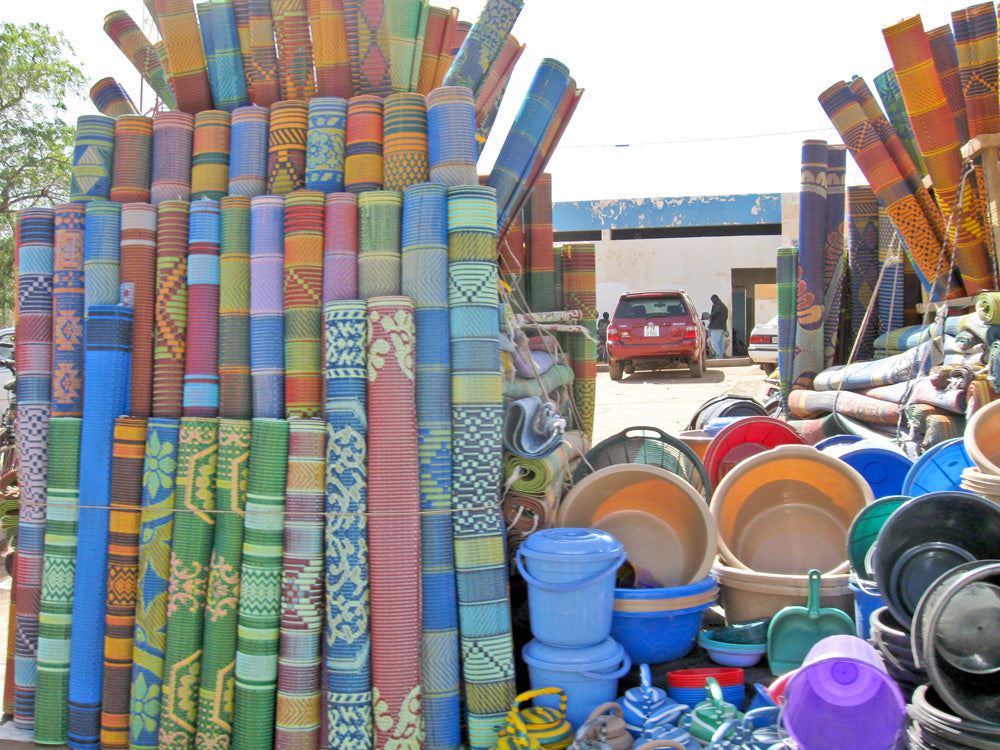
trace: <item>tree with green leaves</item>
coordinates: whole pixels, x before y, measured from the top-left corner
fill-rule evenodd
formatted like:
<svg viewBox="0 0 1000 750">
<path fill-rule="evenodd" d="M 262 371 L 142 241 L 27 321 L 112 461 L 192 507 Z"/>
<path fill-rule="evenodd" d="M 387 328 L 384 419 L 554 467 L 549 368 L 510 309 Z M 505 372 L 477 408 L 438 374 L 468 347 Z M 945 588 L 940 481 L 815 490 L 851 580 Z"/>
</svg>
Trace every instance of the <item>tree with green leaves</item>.
<svg viewBox="0 0 1000 750">
<path fill-rule="evenodd" d="M 14 266 L 14 230 L 19 210 L 36 205 L 52 205 L 67 198 L 71 169 L 74 126 L 65 121 L 68 98 L 81 95 L 84 78 L 81 71 L 72 60 L 73 50 L 61 32 L 53 34 L 46 25 L 35 23 L 20 25 L 0 22 L 0 320 L 9 320 L 13 309 L 16 270 Z"/>
</svg>

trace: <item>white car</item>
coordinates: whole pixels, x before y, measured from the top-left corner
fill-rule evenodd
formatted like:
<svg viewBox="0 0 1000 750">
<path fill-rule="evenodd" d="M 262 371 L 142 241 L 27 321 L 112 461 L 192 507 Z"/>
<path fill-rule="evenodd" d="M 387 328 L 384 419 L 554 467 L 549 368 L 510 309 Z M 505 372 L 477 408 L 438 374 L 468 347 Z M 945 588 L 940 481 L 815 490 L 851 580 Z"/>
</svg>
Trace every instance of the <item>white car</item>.
<svg viewBox="0 0 1000 750">
<path fill-rule="evenodd" d="M 778 317 L 775 316 L 765 324 L 756 326 L 752 329 L 749 340 L 748 353 L 751 359 L 760 365 L 768 376 L 777 368 L 778 354 Z"/>
</svg>

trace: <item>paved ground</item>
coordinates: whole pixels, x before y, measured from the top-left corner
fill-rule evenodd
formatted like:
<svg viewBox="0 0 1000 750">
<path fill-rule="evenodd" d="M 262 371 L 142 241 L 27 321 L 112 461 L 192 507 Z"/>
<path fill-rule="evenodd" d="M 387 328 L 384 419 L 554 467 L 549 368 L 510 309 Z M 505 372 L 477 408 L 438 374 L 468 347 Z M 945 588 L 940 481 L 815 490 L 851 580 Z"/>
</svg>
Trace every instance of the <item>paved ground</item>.
<svg viewBox="0 0 1000 750">
<path fill-rule="evenodd" d="M 766 389 L 763 373 L 758 366 L 745 364 L 749 360 L 725 360 L 721 362 L 710 361 L 703 378 L 692 379 L 687 370 L 668 371 L 627 375 L 619 382 L 611 381 L 605 365 L 598 366 L 594 443 L 632 426 L 652 426 L 674 435 L 685 429 L 697 409 L 707 400 L 721 394 L 743 395 L 763 399 Z M 2 688 L 6 664 L 2 654 L 6 652 L 8 612 L 10 598 L 10 581 L 0 565 L 0 688 Z M 14 728 L 10 721 L 0 725 L 0 750 L 23 750 L 45 747 L 32 744 L 29 735 Z"/>
</svg>

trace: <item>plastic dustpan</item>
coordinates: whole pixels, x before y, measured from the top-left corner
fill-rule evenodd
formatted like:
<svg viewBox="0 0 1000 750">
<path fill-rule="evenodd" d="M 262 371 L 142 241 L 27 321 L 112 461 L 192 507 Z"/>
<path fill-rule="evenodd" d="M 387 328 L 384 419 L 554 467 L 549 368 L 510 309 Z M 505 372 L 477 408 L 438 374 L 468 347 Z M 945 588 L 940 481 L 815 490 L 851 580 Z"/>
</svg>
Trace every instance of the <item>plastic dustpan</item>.
<svg viewBox="0 0 1000 750">
<path fill-rule="evenodd" d="M 809 590 L 807 607 L 795 606 L 785 607 L 774 616 L 768 628 L 767 654 L 771 672 L 778 676 L 800 667 L 812 645 L 829 636 L 842 634 L 855 635 L 855 623 L 846 613 L 834 608 L 820 608 L 821 573 L 814 569 L 809 571 Z"/>
</svg>

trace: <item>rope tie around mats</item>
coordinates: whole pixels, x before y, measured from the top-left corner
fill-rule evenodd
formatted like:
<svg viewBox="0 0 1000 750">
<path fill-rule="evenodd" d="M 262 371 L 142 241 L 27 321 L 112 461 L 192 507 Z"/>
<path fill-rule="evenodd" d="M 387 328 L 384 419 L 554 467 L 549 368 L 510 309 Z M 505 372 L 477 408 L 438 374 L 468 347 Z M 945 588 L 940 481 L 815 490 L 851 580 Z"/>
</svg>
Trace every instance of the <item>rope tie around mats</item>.
<svg viewBox="0 0 1000 750">
<path fill-rule="evenodd" d="M 324 523 L 323 519 L 326 464 L 326 423 L 319 419 L 296 418 L 289 419 L 288 460 L 285 501 L 284 543 L 282 566 L 282 591 L 274 746 L 275 750 L 293 750 L 318 746 L 320 730 L 320 680 L 321 648 L 324 614 Z"/>
<path fill-rule="evenodd" d="M 140 115 L 124 115 L 116 119 L 114 129 L 114 149 L 110 191 L 109 196 L 110 200 L 123 204 L 134 203 L 148 203 L 150 199 L 152 160 L 152 118 Z"/>
<path fill-rule="evenodd" d="M 41 744 L 64 744 L 67 739 L 68 678 L 70 663 L 70 638 L 78 511 L 80 434 L 82 419 L 75 417 L 52 417 L 49 427 L 48 450 L 51 466 L 47 474 L 47 496 L 44 562 L 39 610 L 39 626 L 34 741 Z"/>
<path fill-rule="evenodd" d="M 354 299 L 358 297 L 358 225 L 357 194 L 341 192 L 326 195 L 325 213 L 323 273 L 323 304 L 336 300 Z"/>
<path fill-rule="evenodd" d="M 310 190 L 318 190 L 324 193 L 343 192 L 346 140 L 347 99 L 338 97 L 329 96 L 312 98 L 308 106 L 308 125 L 305 182 L 305 187 Z"/>
<path fill-rule="evenodd" d="M 328 695 L 326 720 L 329 746 L 350 750 L 371 750 L 373 743 L 373 724 L 370 655 L 367 525 L 367 374 L 366 367 L 367 339 L 367 306 L 365 300 L 337 300 L 324 305 L 326 416 L 328 427 L 325 520 L 326 593 L 325 662 Z"/>
<path fill-rule="evenodd" d="M 219 417 L 238 420 L 249 420 L 252 415 L 250 372 L 250 316 L 250 198 L 246 196 L 227 196 L 221 199 L 220 248 L 219 326 Z"/>
<path fill-rule="evenodd" d="M 234 110 L 231 117 L 231 135 L 229 151 L 230 157 L 228 179 L 228 193 L 233 196 L 238 195 L 251 197 L 265 194 L 267 190 L 267 171 L 269 124 L 269 112 L 265 107 L 255 106 L 247 106 Z"/>
<path fill-rule="evenodd" d="M 108 200 L 110 195 L 113 161 L 115 119 L 102 115 L 83 115 L 77 119 L 73 152 L 71 179 L 69 191 L 70 201 L 82 203 L 97 200 Z"/>
<path fill-rule="evenodd" d="M 52 335 L 52 391 L 51 400 L 53 417 L 82 417 L 84 343 L 83 338 L 84 299 L 83 253 L 85 220 L 84 204 L 78 203 L 58 204 L 54 210 L 54 244 L 52 312 L 53 316 Z"/>
<path fill-rule="evenodd" d="M 223 511 L 217 515 L 208 578 L 205 612 L 195 747 L 222 748 L 228 747 L 232 731 L 234 688 L 234 675 L 243 539 L 243 516 L 246 500 L 251 428 L 250 420 L 220 419 L 218 425 L 218 471 L 216 477 L 216 510 Z"/>
<path fill-rule="evenodd" d="M 514 659 L 510 620 L 503 520 L 497 507 L 502 453 L 500 438 L 503 414 L 499 357 L 499 333 L 496 253 L 496 194 L 490 187 L 465 186 L 448 189 L 449 291 L 452 380 L 452 490 L 453 524 L 464 694 L 470 748 L 486 750 L 495 744 L 499 725 L 514 699 Z"/>
<path fill-rule="evenodd" d="M 206 597 L 215 524 L 215 489 L 218 458 L 218 419 L 184 416 L 180 422 L 180 430 L 176 482 L 176 509 L 173 527 L 171 562 L 167 608 L 167 628 L 164 654 L 159 741 L 160 750 L 192 747 L 196 735 Z"/>
<path fill-rule="evenodd" d="M 181 111 L 162 111 L 153 114 L 153 142 L 152 157 L 151 202 L 157 205 L 164 201 L 173 200 L 186 201 L 190 199 L 191 189 L 191 169 L 193 149 L 194 119 L 192 115 Z"/>
<path fill-rule="evenodd" d="M 219 414 L 218 338 L 220 263 L 220 207 L 218 201 L 203 199 L 191 203 L 189 241 L 187 264 L 187 316 L 188 320 L 182 412 L 184 416 L 212 418 Z"/>
<path fill-rule="evenodd" d="M 165 201 L 157 207 L 156 287 L 155 328 L 153 357 L 152 416 L 178 420 L 182 415 L 184 365 L 187 330 L 187 262 L 189 227 L 189 204 L 185 201 Z"/>
<path fill-rule="evenodd" d="M 114 420 L 127 409 L 128 403 L 132 309 L 118 305 L 97 305 L 89 308 L 85 357 L 84 406 L 80 450 L 78 538 L 88 540 L 87 544 L 77 546 L 72 610 L 68 713 L 68 745 L 75 750 L 97 748 L 99 744 L 105 626 L 105 618 L 94 614 L 104 610 L 106 596 L 109 514 Z"/>
<path fill-rule="evenodd" d="M 87 203 L 85 209 L 84 260 L 83 266 L 85 282 L 84 293 L 85 315 L 89 315 L 90 308 L 95 305 L 115 305 L 120 299 L 120 251 L 121 205 L 110 201 L 96 200 Z"/>
<path fill-rule="evenodd" d="M 281 419 L 284 415 L 284 357 L 283 284 L 284 262 L 283 256 L 284 200 L 283 196 L 259 196 L 251 199 L 250 220 L 250 359 L 253 412 L 254 418 Z"/>
<path fill-rule="evenodd" d="M 429 164 L 426 103 L 424 95 L 415 93 L 396 93 L 386 97 L 384 102 L 383 125 L 383 156 L 384 186 L 386 190 L 402 191 L 410 185 L 427 182 L 429 178 Z"/>
<path fill-rule="evenodd" d="M 152 400 L 153 347 L 156 288 L 156 244 L 157 208 L 147 203 L 132 203 L 122 206 L 121 223 L 121 281 L 123 290 L 132 301 L 133 317 L 130 396 L 129 415 L 147 420 L 151 414 Z"/>
<path fill-rule="evenodd" d="M 214 110 L 209 110 L 195 114 L 192 147 L 191 188 L 191 200 L 195 201 L 204 198 L 220 200 L 227 194 L 229 179 L 230 148 L 232 137 L 231 116 L 229 112 Z"/>
<path fill-rule="evenodd" d="M 407 187 L 404 197 L 402 231 L 402 292 L 414 300 L 415 350 L 415 401 L 418 443 L 420 511 L 443 511 L 420 515 L 421 602 L 421 638 L 420 655 L 424 726 L 424 746 L 429 750 L 457 749 L 461 739 L 459 680 L 458 618 L 451 516 L 451 403 L 448 285 L 447 189 L 442 185 L 428 183 Z"/>
<path fill-rule="evenodd" d="M 271 106 L 268 145 L 268 193 L 282 195 L 304 187 L 305 181 L 306 154 L 308 123 L 308 110 L 306 102 L 301 100 L 289 100 L 277 102 Z"/>
<path fill-rule="evenodd" d="M 348 100 L 345 136 L 345 161 L 344 190 L 357 193 L 379 190 L 383 187 L 383 99 L 379 96 L 369 94 L 356 96 Z"/>
<path fill-rule="evenodd" d="M 112 455 L 108 547 L 107 590 L 105 613 L 104 674 L 101 709 L 101 748 L 127 750 L 130 715 L 130 691 L 138 566 L 140 519 L 143 465 L 147 427 L 145 418 L 118 417 L 115 421 Z"/>
<path fill-rule="evenodd" d="M 212 109 L 213 101 L 207 70 L 207 65 L 194 7 L 192 0 L 155 0 L 156 15 L 159 21 L 159 29 L 164 43 L 171 76 L 171 87 L 179 110 L 189 113 Z"/>
<path fill-rule="evenodd" d="M 252 422 L 244 535 L 236 652 L 233 733 L 231 746 L 233 750 L 256 750 L 272 745 L 275 727 L 281 606 L 283 534 L 289 427 L 285 420 L 255 418 Z"/>
<path fill-rule="evenodd" d="M 476 129 L 474 103 L 471 90 L 464 87 L 438 87 L 427 94 L 428 155 L 430 181 L 448 186 L 479 184 L 476 167 L 478 152 L 475 135 Z"/>
<path fill-rule="evenodd" d="M 357 260 L 358 296 L 365 299 L 377 296 L 399 295 L 401 280 L 401 228 L 402 196 L 401 192 L 377 190 L 361 193 L 358 197 L 358 256 Z"/>
<path fill-rule="evenodd" d="M 337 97 L 348 99 L 352 94 L 350 59 L 346 31 L 346 14 L 342 3 L 327 3 L 320 0 L 307 0 L 306 5 L 311 32 L 317 93 L 318 97 Z"/>
<path fill-rule="evenodd" d="M 154 417 L 148 421 L 143 471 L 142 508 L 139 553 L 139 568 L 135 617 L 135 641 L 133 656 L 129 742 L 131 750 L 158 750 L 163 664 L 166 642 L 167 608 L 176 485 L 177 456 L 180 425 L 179 420 Z"/>
</svg>

